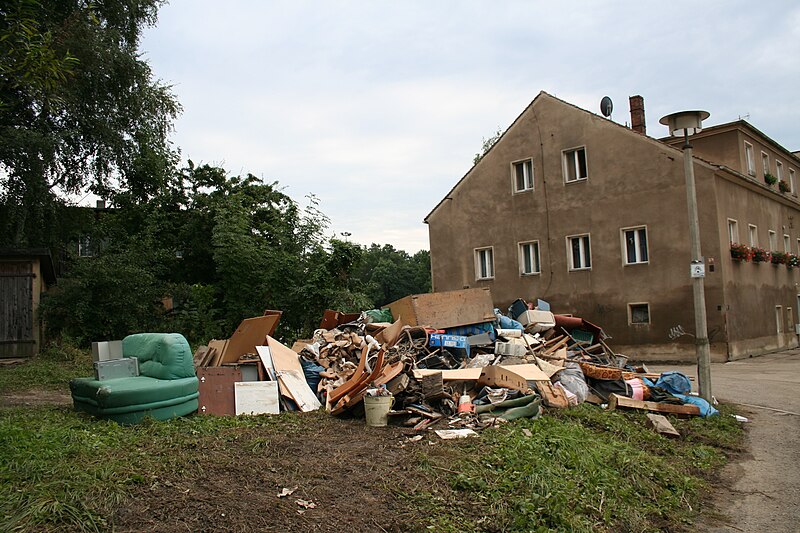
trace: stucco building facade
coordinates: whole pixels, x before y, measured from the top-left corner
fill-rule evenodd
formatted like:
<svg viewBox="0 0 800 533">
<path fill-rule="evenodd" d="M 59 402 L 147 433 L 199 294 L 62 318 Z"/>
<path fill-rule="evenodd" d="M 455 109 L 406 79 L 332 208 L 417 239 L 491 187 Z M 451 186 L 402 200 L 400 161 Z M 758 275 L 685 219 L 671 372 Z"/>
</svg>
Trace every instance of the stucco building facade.
<svg viewBox="0 0 800 533">
<path fill-rule="evenodd" d="M 636 359 L 693 360 L 695 352 L 692 336 L 670 337 L 670 330 L 678 325 L 691 334 L 694 330 L 687 203 L 681 140 L 659 140 L 645 135 L 641 100 L 632 101 L 634 131 L 542 92 L 533 100 L 496 143 L 432 210 L 425 220 L 429 227 L 433 291 L 490 286 L 496 305 L 504 309 L 516 298 L 548 300 L 557 312 L 574 313 L 604 327 L 615 349 Z M 800 209 L 796 183 L 800 159 L 742 120 L 706 129 L 693 138 L 702 252 L 706 259 L 705 291 L 712 360 L 723 361 L 797 345 L 795 330 L 800 304 L 800 269 L 784 265 L 733 261 L 730 252 L 730 240 L 756 244 L 771 250 L 800 254 Z M 784 193 L 764 181 L 764 164 L 771 175 L 780 173 L 790 190 Z"/>
</svg>

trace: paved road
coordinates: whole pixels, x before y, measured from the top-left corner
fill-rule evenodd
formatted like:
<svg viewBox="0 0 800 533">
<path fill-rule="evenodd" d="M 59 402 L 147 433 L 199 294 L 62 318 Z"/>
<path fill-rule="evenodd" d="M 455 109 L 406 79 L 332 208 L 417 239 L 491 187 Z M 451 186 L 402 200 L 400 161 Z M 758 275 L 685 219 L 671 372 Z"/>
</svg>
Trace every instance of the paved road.
<svg viewBox="0 0 800 533">
<path fill-rule="evenodd" d="M 720 487 L 714 499 L 720 513 L 727 516 L 721 521 L 710 521 L 699 530 L 717 533 L 728 532 L 760 532 L 793 533 L 800 531 L 800 348 L 748 359 L 712 365 L 712 392 L 719 401 L 741 405 L 739 411 L 750 419 L 749 428 L 750 453 L 740 461 L 727 465 L 722 474 L 724 488 Z M 690 376 L 696 377 L 696 366 L 657 366 L 655 370 L 679 370 Z"/>
</svg>

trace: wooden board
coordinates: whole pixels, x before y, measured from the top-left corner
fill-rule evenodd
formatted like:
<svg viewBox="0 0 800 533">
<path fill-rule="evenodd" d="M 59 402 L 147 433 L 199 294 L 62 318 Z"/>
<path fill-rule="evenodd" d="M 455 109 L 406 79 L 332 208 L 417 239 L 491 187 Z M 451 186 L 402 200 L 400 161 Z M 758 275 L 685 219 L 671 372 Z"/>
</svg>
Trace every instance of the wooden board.
<svg viewBox="0 0 800 533">
<path fill-rule="evenodd" d="M 683 405 L 636 400 L 622 396 L 617 395 L 613 393 L 609 395 L 608 409 L 613 410 L 618 408 L 627 409 L 633 409 L 667 413 L 686 416 L 700 416 L 700 410 L 698 406 L 694 405 Z"/>
<path fill-rule="evenodd" d="M 267 345 L 270 349 L 273 364 L 276 372 L 288 370 L 297 371 L 302 375 L 303 371 L 302 366 L 300 363 L 298 354 L 286 346 L 268 335 L 267 340 Z"/>
<path fill-rule="evenodd" d="M 261 382 L 257 381 L 253 382 L 240 382 L 234 383 L 235 401 L 235 415 L 279 414 L 280 411 L 278 397 L 278 385 L 276 382 L 266 381 Z"/>
<path fill-rule="evenodd" d="M 222 340 L 210 340 L 208 344 L 209 348 L 214 349 L 214 353 L 212 358 L 207 362 L 205 366 L 220 366 L 222 359 L 222 355 L 228 342 L 227 338 Z"/>
<path fill-rule="evenodd" d="M 199 380 L 199 403 L 198 412 L 202 414 L 225 415 L 232 415 L 236 414 L 234 384 L 242 379 L 241 372 L 238 367 L 208 367 L 197 369 L 197 376 Z"/>
<path fill-rule="evenodd" d="M 470 381 L 476 381 L 481 377 L 482 368 L 466 368 L 468 369 L 446 370 L 414 369 L 413 374 L 416 379 L 422 379 L 423 376 L 440 371 L 444 381 L 455 381 L 459 380 Z M 534 364 L 523 364 L 521 365 L 500 365 L 528 381 L 549 381 L 549 377 Z"/>
<path fill-rule="evenodd" d="M 316 396 L 307 383 L 302 372 L 291 370 L 281 370 L 277 372 L 278 382 L 283 393 L 284 389 L 289 394 L 284 394 L 294 400 L 298 407 L 303 412 L 307 412 L 316 410 L 320 408 L 321 404 Z"/>
<path fill-rule="evenodd" d="M 411 295 L 388 304 L 394 318 L 409 326 L 431 326 L 437 328 L 447 328 L 482 323 L 495 320 L 491 291 L 487 287 L 434 293 Z"/>
<path fill-rule="evenodd" d="M 256 354 L 255 346 L 264 345 L 264 341 L 274 329 L 280 319 L 280 315 L 269 315 L 244 319 L 234 333 L 228 340 L 222 355 L 221 363 L 227 363 L 236 362 L 240 356 L 249 353 Z"/>
</svg>

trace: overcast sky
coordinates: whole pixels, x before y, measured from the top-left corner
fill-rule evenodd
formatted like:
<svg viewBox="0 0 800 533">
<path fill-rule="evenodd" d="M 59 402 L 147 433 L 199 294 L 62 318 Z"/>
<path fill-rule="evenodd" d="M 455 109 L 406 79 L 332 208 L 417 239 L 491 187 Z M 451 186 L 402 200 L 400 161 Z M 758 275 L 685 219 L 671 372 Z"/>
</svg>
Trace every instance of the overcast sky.
<svg viewBox="0 0 800 533">
<path fill-rule="evenodd" d="M 232 174 L 252 173 L 270 182 L 277 181 L 297 202 L 313 192 L 332 221 L 331 234 L 351 233 L 349 241 L 388 244 L 412 253 L 428 247 L 428 231 L 422 220 L 470 166 L 484 138 L 508 126 L 541 90 L 596 113 L 603 95 L 613 98 L 615 122 L 629 123 L 628 96 L 640 93 L 644 97 L 648 134 L 660 138 L 668 133 L 657 119 L 677 110 L 706 109 L 712 114 L 706 126 L 744 118 L 789 150 L 800 150 L 800 1 L 543 2 L 527 1 L 344 1 L 172 0 L 160 10 L 158 25 L 145 33 L 140 47 L 156 76 L 171 86 L 184 108 L 172 139 L 185 159 L 221 165 Z"/>
</svg>

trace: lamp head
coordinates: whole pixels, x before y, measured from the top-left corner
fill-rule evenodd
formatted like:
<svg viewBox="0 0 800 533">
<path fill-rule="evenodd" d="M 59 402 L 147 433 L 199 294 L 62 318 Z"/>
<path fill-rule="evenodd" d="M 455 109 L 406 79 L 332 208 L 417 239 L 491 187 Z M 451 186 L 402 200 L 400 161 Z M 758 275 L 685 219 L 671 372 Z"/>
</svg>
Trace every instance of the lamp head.
<svg viewBox="0 0 800 533">
<path fill-rule="evenodd" d="M 668 126 L 671 135 L 676 136 L 688 136 L 702 131 L 702 121 L 706 119 L 710 116 L 709 112 L 698 110 L 692 111 L 683 111 L 667 115 L 661 118 L 659 122 L 664 125 Z"/>
</svg>

